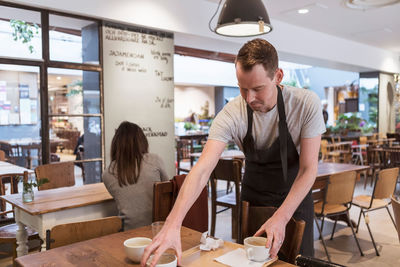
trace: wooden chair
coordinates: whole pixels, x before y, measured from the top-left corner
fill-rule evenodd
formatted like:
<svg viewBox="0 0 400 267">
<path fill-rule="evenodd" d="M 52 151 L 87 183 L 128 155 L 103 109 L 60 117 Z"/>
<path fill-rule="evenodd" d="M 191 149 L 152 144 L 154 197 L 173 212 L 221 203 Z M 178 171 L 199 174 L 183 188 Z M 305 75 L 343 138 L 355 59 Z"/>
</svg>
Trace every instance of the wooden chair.
<svg viewBox="0 0 400 267">
<path fill-rule="evenodd" d="M 91 239 L 115 233 L 119 232 L 123 230 L 123 223 L 120 217 L 116 216 L 115 216 L 92 220 L 73 223 L 63 224 L 55 226 L 50 230 L 46 230 L 46 248 L 47 250 Z"/>
<path fill-rule="evenodd" d="M 243 241 L 246 237 L 254 235 L 259 228 L 263 225 L 268 218 L 272 217 L 277 208 L 273 207 L 268 207 L 250 206 L 249 202 L 245 201 L 242 201 L 241 233 L 240 243 L 243 243 Z M 279 252 L 279 258 L 287 262 L 294 264 L 296 257 L 299 253 L 303 235 L 305 227 L 305 221 L 301 220 L 296 220 L 293 218 L 291 218 L 286 227 L 285 238 Z"/>
<path fill-rule="evenodd" d="M 17 248 L 16 240 L 16 236 L 18 228 L 18 226 L 15 222 L 7 225 L 0 227 L 0 243 L 9 243 L 13 245 L 13 252 L 12 256 L 13 262 L 13 266 L 16 266 L 15 259 L 17 256 L 16 248 Z M 15 174 L 8 174 L 0 175 L 0 187 L 1 195 L 5 195 L 6 191 L 5 188 L 5 184 L 10 184 L 10 194 L 14 194 L 18 193 L 18 179 L 23 176 L 24 181 L 28 181 L 28 171 L 23 173 Z M 29 227 L 27 227 L 28 240 L 33 240 L 35 239 L 40 240 L 38 233 Z M 1 202 L 1 209 L 0 216 L 3 217 L 9 213 L 13 213 L 14 211 L 13 209 L 9 210 L 6 210 L 6 205 L 4 199 Z M 37 249 L 36 247 L 32 249 Z M 11 220 L 14 221 L 14 219 Z"/>
<path fill-rule="evenodd" d="M 399 197 L 392 196 L 391 200 L 392 204 L 393 211 L 396 223 L 396 227 L 399 239 L 400 242 L 400 199 L 397 198 Z"/>
<path fill-rule="evenodd" d="M 179 176 L 181 172 L 189 173 L 193 165 L 193 159 L 194 158 L 190 157 L 190 153 L 192 153 L 192 145 L 191 140 L 183 139 L 181 140 L 177 140 L 177 173 Z M 189 166 L 183 167 L 180 165 L 184 162 L 190 162 L 190 168 Z"/>
<path fill-rule="evenodd" d="M 6 161 L 6 156 L 4 151 L 2 150 L 0 150 L 0 161 Z"/>
<path fill-rule="evenodd" d="M 336 151 L 332 151 L 328 150 L 328 141 L 324 139 L 322 140 L 321 141 L 320 149 L 321 153 L 321 161 L 324 162 L 339 162 L 340 154 L 340 153 Z"/>
<path fill-rule="evenodd" d="M 345 215 L 347 219 L 348 224 L 351 229 L 357 245 L 360 252 L 361 256 L 364 256 L 352 225 L 348 212 L 351 207 L 352 200 L 356 182 L 356 177 L 357 175 L 355 171 L 352 171 L 339 174 L 331 175 L 327 186 L 325 192 L 324 200 L 318 202 L 314 204 L 314 213 L 317 218 L 322 218 L 321 223 L 321 232 L 323 231 L 324 221 L 326 217 L 330 217 L 334 216 L 335 220 L 330 240 L 334 239 L 333 238 L 337 222 L 338 215 Z M 324 248 L 329 260 L 329 255 L 326 247 L 324 241 L 323 243 Z M 323 236 L 321 235 L 321 239 L 323 240 Z M 318 222 L 316 221 L 318 227 Z"/>
<path fill-rule="evenodd" d="M 74 162 L 59 162 L 61 163 L 56 163 L 41 165 L 35 168 L 36 179 L 48 178 L 49 182 L 50 183 L 46 183 L 39 187 L 38 190 L 44 190 L 58 188 L 60 187 L 73 186 L 75 185 L 74 168 Z"/>
<path fill-rule="evenodd" d="M 399 171 L 399 168 L 391 168 L 389 169 L 381 170 L 376 178 L 372 195 L 361 195 L 354 197 L 353 201 L 353 205 L 358 206 L 360 210 L 356 232 L 358 232 L 359 227 L 362 213 L 369 233 L 376 252 L 376 256 L 380 256 L 376 246 L 369 224 L 369 219 L 368 212 L 384 208 L 386 209 L 396 229 L 396 225 L 388 207 L 391 203 L 390 199 L 393 194 L 395 190 L 398 175 Z"/>
<path fill-rule="evenodd" d="M 232 239 L 238 239 L 239 227 L 239 217 L 240 195 L 241 172 L 242 168 L 242 161 L 238 159 L 220 159 L 217 164 L 210 177 L 211 189 L 211 230 L 210 232 L 213 237 L 215 234 L 216 217 L 218 213 L 222 212 L 230 208 L 232 213 L 231 215 L 232 227 Z M 217 181 L 227 181 L 228 183 L 233 182 L 235 186 L 234 190 L 230 193 L 219 197 L 217 195 Z M 217 212 L 217 206 L 221 206 L 226 208 Z"/>
<path fill-rule="evenodd" d="M 172 209 L 179 192 L 180 187 L 182 184 L 187 174 L 177 175 L 171 181 L 157 182 L 155 183 L 153 189 L 153 217 L 152 221 L 165 221 L 167 217 Z M 200 232 L 204 232 L 208 230 L 208 198 L 207 187 L 204 188 L 200 195 L 189 210 L 184 219 L 182 225 Z"/>
<path fill-rule="evenodd" d="M 0 150 L 4 151 L 5 153 L 5 157 L 7 162 L 8 161 L 11 163 L 16 164 L 17 160 L 22 157 L 22 153 L 21 148 L 17 145 L 12 145 L 9 143 L 4 141 L 0 141 Z"/>
</svg>

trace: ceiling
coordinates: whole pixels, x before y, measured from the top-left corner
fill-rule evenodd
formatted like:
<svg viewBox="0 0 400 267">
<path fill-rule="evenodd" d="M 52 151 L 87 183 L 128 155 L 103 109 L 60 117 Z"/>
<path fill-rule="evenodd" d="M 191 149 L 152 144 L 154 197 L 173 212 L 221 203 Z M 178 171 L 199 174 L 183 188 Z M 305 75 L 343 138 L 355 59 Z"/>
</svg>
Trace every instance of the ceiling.
<svg viewBox="0 0 400 267">
<path fill-rule="evenodd" d="M 295 0 L 262 0 L 266 6 L 273 28 L 275 20 L 321 32 L 331 35 L 377 47 L 395 52 L 400 52 L 400 3 L 390 5 L 377 8 L 364 9 L 356 9 L 347 7 L 344 0 Z M 348 0 L 351 2 L 358 2 L 364 4 L 394 2 L 390 0 Z M 306 14 L 300 14 L 296 11 L 305 7 L 310 11 Z M 220 0 L 205 0 L 218 3 Z M 272 31 L 278 31 L 279 29 L 275 27 Z M 226 0 L 222 0 L 222 5 Z"/>
<path fill-rule="evenodd" d="M 362 43 L 388 50 L 396 52 L 400 52 L 400 3 L 382 7 L 365 10 L 357 9 L 353 9 L 346 6 L 344 0 L 321 0 L 317 1 L 307 0 L 263 0 L 266 7 L 272 23 L 276 20 L 303 27 Z M 301 8 L 305 8 L 309 9 L 309 13 L 305 14 L 298 14 L 297 10 Z M 364 0 L 359 2 L 381 2 L 384 0 Z"/>
</svg>

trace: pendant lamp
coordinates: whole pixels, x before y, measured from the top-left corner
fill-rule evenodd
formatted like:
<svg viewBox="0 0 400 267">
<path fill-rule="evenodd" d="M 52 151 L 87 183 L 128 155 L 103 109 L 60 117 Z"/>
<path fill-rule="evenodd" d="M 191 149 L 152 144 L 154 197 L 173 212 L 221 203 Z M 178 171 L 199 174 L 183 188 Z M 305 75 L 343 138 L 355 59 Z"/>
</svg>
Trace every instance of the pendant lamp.
<svg viewBox="0 0 400 267">
<path fill-rule="evenodd" d="M 253 36 L 265 34 L 271 31 L 272 27 L 270 23 L 270 20 L 265 7 L 261 0 L 226 0 L 220 14 L 215 32 L 223 36 L 242 37 Z"/>
</svg>

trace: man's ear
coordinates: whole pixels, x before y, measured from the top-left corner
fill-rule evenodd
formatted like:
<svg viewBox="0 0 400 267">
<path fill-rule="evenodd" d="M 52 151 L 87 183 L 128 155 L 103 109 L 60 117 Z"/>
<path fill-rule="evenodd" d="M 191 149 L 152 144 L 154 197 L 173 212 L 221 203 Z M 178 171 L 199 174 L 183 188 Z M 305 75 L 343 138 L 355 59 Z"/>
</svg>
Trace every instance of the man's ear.
<svg viewBox="0 0 400 267">
<path fill-rule="evenodd" d="M 279 85 L 283 79 L 284 75 L 283 70 L 279 68 L 278 68 L 275 73 L 274 76 L 274 80 L 276 85 Z"/>
</svg>

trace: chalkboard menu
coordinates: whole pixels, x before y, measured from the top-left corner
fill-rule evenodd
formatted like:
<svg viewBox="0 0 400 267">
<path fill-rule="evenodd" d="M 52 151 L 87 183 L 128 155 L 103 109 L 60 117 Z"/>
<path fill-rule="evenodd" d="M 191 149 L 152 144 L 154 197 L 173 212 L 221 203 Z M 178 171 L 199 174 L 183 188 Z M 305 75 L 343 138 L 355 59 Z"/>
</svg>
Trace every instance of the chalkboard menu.
<svg viewBox="0 0 400 267">
<path fill-rule="evenodd" d="M 106 166 L 109 162 L 110 144 L 116 129 L 121 122 L 125 120 L 135 123 L 142 127 L 149 141 L 150 152 L 160 155 L 163 159 L 170 177 L 175 174 L 174 153 L 174 89 L 173 66 L 174 45 L 173 34 L 128 26 L 123 26 L 110 23 L 104 23 L 103 30 L 104 94 L 104 113 Z"/>
</svg>

